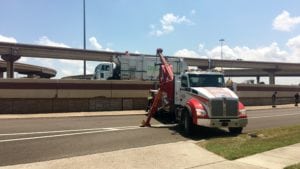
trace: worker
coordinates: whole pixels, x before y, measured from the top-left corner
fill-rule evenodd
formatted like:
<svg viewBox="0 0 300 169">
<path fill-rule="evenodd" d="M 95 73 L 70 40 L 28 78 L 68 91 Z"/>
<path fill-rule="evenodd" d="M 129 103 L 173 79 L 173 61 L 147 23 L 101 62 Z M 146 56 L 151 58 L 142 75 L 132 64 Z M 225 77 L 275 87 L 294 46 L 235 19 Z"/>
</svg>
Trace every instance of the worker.
<svg viewBox="0 0 300 169">
<path fill-rule="evenodd" d="M 295 97 L 295 106 L 297 106 L 298 108 L 299 98 L 299 93 L 297 92 L 294 97 Z"/>
<path fill-rule="evenodd" d="M 272 96 L 272 107 L 275 108 L 276 106 L 276 99 L 277 91 L 275 91 Z"/>
<path fill-rule="evenodd" d="M 149 93 L 150 94 L 147 98 L 148 102 L 146 109 L 146 111 L 147 113 L 150 109 L 154 100 L 155 96 L 155 91 L 154 90 L 150 90 Z"/>
</svg>

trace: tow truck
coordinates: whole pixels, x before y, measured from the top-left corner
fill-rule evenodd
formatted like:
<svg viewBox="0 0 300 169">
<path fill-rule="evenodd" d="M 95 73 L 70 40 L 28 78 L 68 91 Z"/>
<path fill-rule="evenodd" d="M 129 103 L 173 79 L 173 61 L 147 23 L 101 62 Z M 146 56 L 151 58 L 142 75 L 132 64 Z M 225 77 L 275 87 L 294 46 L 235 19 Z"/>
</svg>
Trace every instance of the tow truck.
<svg viewBox="0 0 300 169">
<path fill-rule="evenodd" d="M 150 122 L 155 113 L 162 109 L 172 114 L 176 120 L 183 128 L 183 130 L 186 135 L 190 135 L 194 134 L 195 126 L 201 126 L 221 128 L 228 128 L 230 133 L 235 134 L 240 134 L 248 122 L 245 106 L 240 102 L 238 96 L 231 90 L 225 87 L 224 76 L 221 72 L 207 71 L 185 71 L 178 75 L 174 75 L 172 69 L 172 65 L 168 64 L 167 59 L 162 55 L 163 49 L 157 49 L 156 56 L 160 58 L 161 62 L 159 74 L 159 86 L 148 113 L 147 119 L 142 122 L 141 127 L 149 127 L 151 126 Z"/>
</svg>

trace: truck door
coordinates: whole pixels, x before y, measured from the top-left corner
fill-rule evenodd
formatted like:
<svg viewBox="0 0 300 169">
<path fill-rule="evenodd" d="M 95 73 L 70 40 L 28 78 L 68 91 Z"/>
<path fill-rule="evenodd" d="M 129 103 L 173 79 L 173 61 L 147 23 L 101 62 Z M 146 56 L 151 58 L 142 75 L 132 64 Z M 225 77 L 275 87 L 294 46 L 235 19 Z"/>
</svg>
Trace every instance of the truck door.
<svg viewBox="0 0 300 169">
<path fill-rule="evenodd" d="M 101 68 L 100 75 L 100 79 L 102 80 L 106 80 L 110 77 L 112 77 L 112 70 L 111 72 L 112 68 L 112 64 L 103 64 Z"/>
<path fill-rule="evenodd" d="M 180 105 L 185 102 L 187 95 L 188 94 L 186 94 L 189 88 L 188 80 L 187 76 L 183 76 L 185 75 L 181 76 L 175 76 L 175 104 Z"/>
</svg>

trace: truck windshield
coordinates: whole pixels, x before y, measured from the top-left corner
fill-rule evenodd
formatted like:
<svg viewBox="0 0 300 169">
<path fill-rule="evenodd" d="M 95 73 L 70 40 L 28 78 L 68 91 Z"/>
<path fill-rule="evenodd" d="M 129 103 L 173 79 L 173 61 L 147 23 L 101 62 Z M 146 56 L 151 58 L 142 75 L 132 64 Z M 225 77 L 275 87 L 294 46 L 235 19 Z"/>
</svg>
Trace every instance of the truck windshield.
<svg viewBox="0 0 300 169">
<path fill-rule="evenodd" d="M 194 74 L 189 74 L 189 77 L 190 87 L 224 87 L 224 76 L 222 75 L 212 75 Z"/>
</svg>

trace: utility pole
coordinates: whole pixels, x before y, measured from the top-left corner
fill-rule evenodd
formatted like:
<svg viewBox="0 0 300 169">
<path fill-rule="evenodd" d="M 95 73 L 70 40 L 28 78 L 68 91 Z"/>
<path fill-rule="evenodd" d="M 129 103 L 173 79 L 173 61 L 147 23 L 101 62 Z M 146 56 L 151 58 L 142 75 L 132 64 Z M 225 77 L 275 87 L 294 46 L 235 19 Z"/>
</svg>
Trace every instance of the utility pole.
<svg viewBox="0 0 300 169">
<path fill-rule="evenodd" d="M 219 41 L 221 46 L 221 61 L 223 61 L 223 49 L 222 51 L 224 41 L 226 41 L 224 39 L 220 39 Z M 221 71 L 223 71 L 223 66 L 221 66 Z"/>
<path fill-rule="evenodd" d="M 86 23 L 85 8 L 85 0 L 83 0 L 83 45 L 85 51 L 86 49 Z M 86 79 L 86 61 L 84 58 L 83 62 L 84 60 L 83 65 L 83 71 L 84 79 Z"/>
</svg>

